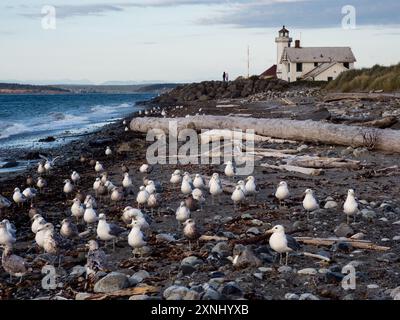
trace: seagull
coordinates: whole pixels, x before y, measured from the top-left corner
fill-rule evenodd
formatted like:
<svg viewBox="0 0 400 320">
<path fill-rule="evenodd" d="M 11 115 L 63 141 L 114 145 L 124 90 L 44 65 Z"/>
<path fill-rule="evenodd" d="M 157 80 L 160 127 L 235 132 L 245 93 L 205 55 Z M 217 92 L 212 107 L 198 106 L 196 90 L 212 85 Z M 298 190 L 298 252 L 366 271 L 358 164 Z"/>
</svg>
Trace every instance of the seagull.
<svg viewBox="0 0 400 320">
<path fill-rule="evenodd" d="M 193 186 L 198 189 L 201 189 L 205 187 L 205 185 L 204 180 L 200 174 L 196 174 L 195 177 L 195 179 L 193 181 Z"/>
<path fill-rule="evenodd" d="M 16 229 L 14 225 L 7 219 L 4 219 L 3 222 L 5 223 L 7 231 L 15 238 L 16 238 Z"/>
<path fill-rule="evenodd" d="M 125 173 L 124 174 L 124 178 L 122 182 L 122 184 L 125 189 L 129 189 L 133 185 L 132 180 L 130 177 L 129 173 L 127 172 Z"/>
<path fill-rule="evenodd" d="M 214 197 L 217 196 L 218 196 L 218 200 L 221 193 L 222 194 L 223 191 L 221 181 L 220 181 L 218 173 L 214 173 L 209 183 L 209 191 L 212 196 L 212 204 L 214 204 Z"/>
<path fill-rule="evenodd" d="M 96 232 L 97 232 L 97 237 L 101 240 L 106 242 L 112 240 L 113 242 L 113 251 L 115 251 L 115 241 L 118 236 L 126 230 L 120 227 L 115 224 L 107 223 L 105 214 L 100 214 L 99 217 L 98 224 Z"/>
<path fill-rule="evenodd" d="M 105 155 L 109 157 L 110 156 L 112 155 L 112 151 L 110 147 L 108 145 L 105 151 Z"/>
<path fill-rule="evenodd" d="M 27 199 L 24 194 L 22 194 L 19 188 L 16 188 L 14 189 L 13 198 L 14 202 L 18 205 L 19 208 L 20 204 L 22 204 L 27 201 Z"/>
<path fill-rule="evenodd" d="M 188 172 L 184 172 L 183 177 L 183 179 L 185 179 L 191 183 L 193 183 L 193 181 L 189 173 Z"/>
<path fill-rule="evenodd" d="M 358 205 L 357 201 L 355 197 L 355 192 L 353 189 L 349 189 L 346 201 L 345 201 L 343 209 L 344 209 L 344 213 L 346 214 L 347 218 L 347 224 L 349 224 L 349 220 L 350 216 L 354 216 L 354 223 L 355 221 L 356 215 L 358 211 Z"/>
<path fill-rule="evenodd" d="M 127 127 L 125 127 L 124 131 L 127 132 L 129 131 L 129 128 Z"/>
<path fill-rule="evenodd" d="M 178 222 L 178 229 L 179 227 L 181 225 L 179 224 L 184 222 L 190 218 L 190 210 L 186 207 L 185 202 L 181 202 L 180 205 L 176 211 L 176 219 Z"/>
<path fill-rule="evenodd" d="M 138 194 L 136 200 L 138 204 L 139 208 L 140 208 L 141 205 L 146 205 L 149 197 L 150 196 L 148 192 L 147 191 L 144 186 L 141 186 Z"/>
<path fill-rule="evenodd" d="M 258 193 L 256 184 L 254 176 L 250 176 L 246 178 L 245 191 L 246 191 L 245 194 L 246 196 L 251 195 L 253 195 L 255 199 L 257 194 Z"/>
<path fill-rule="evenodd" d="M 303 206 L 307 213 L 307 220 L 309 216 L 309 212 L 315 211 L 315 210 L 319 209 L 319 205 L 317 201 L 314 196 L 314 192 L 310 189 L 307 189 L 305 192 L 305 197 L 303 201 Z"/>
<path fill-rule="evenodd" d="M 0 196 L 0 214 L 1 214 L 3 209 L 8 208 L 10 207 L 12 203 L 6 198 L 1 195 Z"/>
<path fill-rule="evenodd" d="M 245 195 L 242 190 L 240 186 L 236 186 L 235 189 L 232 194 L 231 198 L 234 203 L 234 210 L 238 209 L 237 208 L 238 203 L 240 209 L 240 204 L 244 201 L 245 197 Z"/>
<path fill-rule="evenodd" d="M 39 162 L 37 171 L 39 175 L 41 175 L 45 173 L 46 173 L 46 169 L 44 168 L 44 164 L 43 162 Z"/>
<path fill-rule="evenodd" d="M 118 202 L 122 201 L 124 197 L 123 190 L 122 192 L 121 188 L 115 187 L 114 188 L 112 192 L 110 197 L 111 201 Z"/>
<path fill-rule="evenodd" d="M 31 203 L 33 203 L 33 199 L 36 197 L 37 193 L 38 193 L 36 189 L 32 188 L 27 188 L 22 192 L 24 196 L 25 196 L 27 200 L 31 200 Z"/>
<path fill-rule="evenodd" d="M 139 172 L 142 173 L 150 173 L 152 170 L 151 166 L 147 164 L 142 164 L 140 168 L 139 167 Z"/>
<path fill-rule="evenodd" d="M 46 157 L 42 155 L 40 155 L 38 156 L 44 160 L 45 160 L 44 168 L 47 172 L 51 170 L 54 166 L 56 161 L 60 158 L 62 157 L 60 156 L 58 156 L 54 158 L 50 157 Z M 39 174 L 41 174 L 45 172 L 40 172 L 38 171 Z"/>
<path fill-rule="evenodd" d="M 194 187 L 191 181 L 191 178 L 186 175 L 183 176 L 181 187 L 181 191 L 184 195 L 191 194 L 194 188 Z"/>
<path fill-rule="evenodd" d="M 28 273 L 27 262 L 21 257 L 17 255 L 13 254 L 11 245 L 6 245 L 3 252 L 2 257 L 2 266 L 5 271 L 10 274 L 10 281 L 12 280 L 12 276 L 19 277 L 20 277 L 20 279 L 19 283 L 23 282 L 22 281 L 22 277 Z"/>
<path fill-rule="evenodd" d="M 128 236 L 128 243 L 133 249 L 132 253 L 134 254 L 134 257 L 136 257 L 136 252 L 142 248 L 147 244 L 144 238 L 144 236 L 137 221 L 133 219 L 131 225 L 130 225 L 132 228 Z"/>
<path fill-rule="evenodd" d="M 90 240 L 85 246 L 88 248 L 87 261 L 85 265 L 86 271 L 86 276 L 88 277 L 95 274 L 100 271 L 104 272 L 108 270 L 109 268 L 107 262 L 107 257 L 105 253 L 101 248 L 100 250 L 98 243 L 94 240 Z"/>
<path fill-rule="evenodd" d="M 139 215 L 143 215 L 143 214 L 140 209 L 135 209 L 129 206 L 125 208 L 124 208 L 121 219 L 122 219 L 124 223 L 128 225 L 129 224 L 132 222 L 132 218 L 137 216 Z"/>
<path fill-rule="evenodd" d="M 70 219 L 66 218 L 61 222 L 61 226 L 60 233 L 63 237 L 71 239 L 79 237 L 79 234 L 77 226 L 73 223 L 72 223 Z"/>
<path fill-rule="evenodd" d="M 290 197 L 290 191 L 289 191 L 287 183 L 285 181 L 281 181 L 279 184 L 277 189 L 275 193 L 275 197 L 279 200 L 280 203 Z"/>
<path fill-rule="evenodd" d="M 286 235 L 284 227 L 282 225 L 278 225 L 267 231 L 267 234 L 272 234 L 269 240 L 270 247 L 275 251 L 280 254 L 280 264 L 282 264 L 282 254 L 286 252 L 286 266 L 288 263 L 288 256 L 289 252 L 296 251 L 300 249 L 300 245 L 298 243 L 294 238 L 289 235 Z"/>
<path fill-rule="evenodd" d="M 34 180 L 31 175 L 28 175 L 26 180 L 26 184 L 30 187 L 32 187 L 34 184 Z"/>
<path fill-rule="evenodd" d="M 157 193 L 151 193 L 147 201 L 147 206 L 149 209 L 150 207 L 152 214 L 154 209 L 158 209 L 160 205 L 159 202 L 159 197 Z"/>
<path fill-rule="evenodd" d="M 78 184 L 80 179 L 80 175 L 75 171 L 73 171 L 73 173 L 71 175 L 71 180 L 74 184 Z"/>
<path fill-rule="evenodd" d="M 88 206 L 90 204 L 92 208 L 96 209 L 97 207 L 97 203 L 94 197 L 90 195 L 87 195 L 85 199 L 83 204 L 86 206 Z"/>
<path fill-rule="evenodd" d="M 226 176 L 230 178 L 234 178 L 236 173 L 236 170 L 232 162 L 233 161 L 228 161 L 226 165 L 225 170 L 224 172 Z"/>
<path fill-rule="evenodd" d="M 45 235 L 50 225 L 51 226 L 53 225 L 50 223 L 43 223 L 45 224 L 40 224 L 35 235 L 35 241 L 39 248 L 44 248 L 44 243 Z"/>
<path fill-rule="evenodd" d="M 182 179 L 181 172 L 180 170 L 175 170 L 174 173 L 173 172 L 170 179 L 170 183 L 174 184 L 175 185 L 180 183 Z"/>
<path fill-rule="evenodd" d="M 189 251 L 191 251 L 191 240 L 198 240 L 200 236 L 200 233 L 198 229 L 194 220 L 192 219 L 188 219 L 183 223 L 184 227 L 183 232 L 184 236 L 189 240 Z"/>
<path fill-rule="evenodd" d="M 64 181 L 65 186 L 64 184 L 63 192 L 65 193 L 66 197 L 68 197 L 68 195 L 72 193 L 74 189 L 74 187 L 70 180 L 69 181 L 68 179 Z"/>
<path fill-rule="evenodd" d="M 29 218 L 32 219 L 35 215 L 39 213 L 39 211 L 36 207 L 35 204 L 32 203 L 28 212 Z"/>
<path fill-rule="evenodd" d="M 83 218 L 85 222 L 85 223 L 90 224 L 94 224 L 98 219 L 96 211 L 93 208 L 91 203 L 87 203 L 86 206 L 86 208 L 84 212 Z"/>
<path fill-rule="evenodd" d="M 37 186 L 39 189 L 41 193 L 43 188 L 44 189 L 47 185 L 47 183 L 45 179 L 41 177 L 39 177 L 37 181 L 36 187 Z"/>
<path fill-rule="evenodd" d="M 85 208 L 82 204 L 80 200 L 80 199 L 75 198 L 73 201 L 73 205 L 71 207 L 71 215 L 76 218 L 77 223 L 81 217 L 82 218 L 84 216 Z"/>
<path fill-rule="evenodd" d="M 156 189 L 154 181 L 150 180 L 147 183 L 146 187 L 145 188 L 146 190 L 149 194 L 150 195 L 154 193 L 156 193 Z"/>
<path fill-rule="evenodd" d="M 128 166 L 127 165 L 123 163 L 121 166 L 121 169 L 123 173 L 129 173 L 129 171 L 130 171 Z"/>
<path fill-rule="evenodd" d="M 103 165 L 98 161 L 96 161 L 95 168 L 95 172 L 99 173 L 103 171 L 104 171 Z"/>
<path fill-rule="evenodd" d="M 200 206 L 200 210 L 202 210 L 205 202 L 205 197 L 204 199 L 203 193 L 201 189 L 200 189 L 197 188 L 192 191 L 192 195 L 193 199 L 197 201 L 198 202 Z"/>
<path fill-rule="evenodd" d="M 16 238 L 15 235 L 12 234 L 7 227 L 7 223 L 3 221 L 1 222 L 0 223 L 0 245 L 7 246 L 7 245 L 9 246 L 16 242 Z"/>
<path fill-rule="evenodd" d="M 33 221 L 31 227 L 31 231 L 35 234 L 47 223 L 43 217 L 39 214 L 37 214 L 33 216 L 32 221 Z"/>
<path fill-rule="evenodd" d="M 102 181 L 99 185 L 100 190 L 103 184 L 107 189 L 107 192 L 110 193 L 117 187 L 109 180 L 104 183 Z"/>
<path fill-rule="evenodd" d="M 60 255 L 60 251 L 62 250 L 69 249 L 70 242 L 69 244 L 66 239 L 61 237 L 56 233 L 53 225 L 51 224 L 47 224 L 42 228 L 45 230 L 43 238 L 43 248 L 46 254 L 47 253 L 55 256 L 56 260 L 58 255 L 58 260 L 59 260 L 58 264 L 60 265 L 62 256 Z"/>
<path fill-rule="evenodd" d="M 108 174 L 107 172 L 103 172 L 102 174 L 101 172 L 100 178 L 101 182 L 105 184 L 108 180 Z"/>
<path fill-rule="evenodd" d="M 247 196 L 246 184 L 245 183 L 243 180 L 239 180 L 237 183 L 237 186 L 239 186 L 245 196 Z"/>
</svg>

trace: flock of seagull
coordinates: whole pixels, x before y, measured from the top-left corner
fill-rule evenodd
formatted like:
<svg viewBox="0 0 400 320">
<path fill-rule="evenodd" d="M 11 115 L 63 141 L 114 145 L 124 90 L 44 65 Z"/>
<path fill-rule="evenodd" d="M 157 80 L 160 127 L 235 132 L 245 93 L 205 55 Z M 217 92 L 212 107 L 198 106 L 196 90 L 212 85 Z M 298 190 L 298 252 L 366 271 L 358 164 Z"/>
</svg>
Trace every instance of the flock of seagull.
<svg viewBox="0 0 400 320">
<path fill-rule="evenodd" d="M 146 175 L 152 171 L 152 166 L 144 163 L 138 170 L 144 175 L 143 184 L 137 193 L 135 207 L 128 206 L 122 210 L 121 218 L 126 228 L 107 221 L 106 214 L 97 212 L 97 201 L 102 201 L 107 197 L 116 205 L 125 198 L 128 193 L 132 194 L 133 182 L 127 166 L 123 164 L 121 168 L 123 175 L 121 186 L 117 186 L 109 180 L 108 175 L 102 163 L 95 161 L 93 169 L 97 175 L 92 188 L 95 196 L 89 194 L 85 197 L 79 190 L 74 199 L 72 195 L 81 181 L 81 175 L 74 170 L 69 179 L 65 180 L 62 190 L 68 200 L 72 198 L 71 216 L 61 221 L 61 227 L 58 232 L 55 226 L 44 218 L 35 206 L 35 198 L 46 190 L 47 183 L 43 176 L 49 173 L 53 168 L 57 159 L 45 159 L 45 162 L 40 162 L 37 168 L 38 177 L 36 181 L 29 175 L 27 179 L 27 188 L 22 191 L 15 187 L 11 202 L 0 194 L 0 213 L 15 204 L 18 208 L 30 203 L 29 216 L 32 220 L 31 229 L 37 246 L 46 253 L 53 255 L 60 263 L 61 255 L 72 248 L 74 241 L 93 234 L 105 243 L 112 242 L 114 251 L 116 239 L 127 234 L 128 245 L 133 249 L 133 255 L 142 254 L 142 250 L 147 244 L 147 237 L 151 223 L 151 214 L 160 210 L 163 187 L 162 183 L 148 179 Z M 202 234 L 191 213 L 195 211 L 203 211 L 206 200 L 206 193 L 210 193 L 213 205 L 216 198 L 220 203 L 220 196 L 224 191 L 222 179 L 218 173 L 213 173 L 207 184 L 205 178 L 199 174 L 192 175 L 176 169 L 171 175 L 169 183 L 179 189 L 185 198 L 176 210 L 175 216 L 178 229 L 182 228 L 182 233 L 189 243 L 189 248 L 191 252 L 191 241 L 197 241 Z M 2 256 L 2 266 L 11 276 L 22 277 L 30 270 L 25 259 L 13 253 L 13 247 L 17 241 L 17 230 L 11 221 L 5 219 L 0 222 L 0 245 L 4 248 Z M 266 232 L 272 234 L 269 243 L 271 248 L 281 256 L 286 253 L 286 265 L 289 252 L 297 251 L 300 247 L 294 238 L 286 234 L 283 226 L 277 225 Z M 237 182 L 232 192 L 231 199 L 235 210 L 250 197 L 256 197 L 260 191 L 254 176 L 250 176 Z M 88 251 L 86 268 L 89 275 L 101 269 L 106 263 L 105 253 L 95 240 L 90 240 L 87 245 Z M 343 207 L 348 223 L 351 216 L 355 217 L 358 211 L 358 203 L 355 196 L 355 191 L 350 189 Z M 307 215 L 320 207 L 312 189 L 307 189 L 302 205 Z M 283 180 L 277 187 L 275 195 L 281 206 L 291 195 L 288 184 Z M 235 182 L 236 172 L 234 163 L 230 161 L 225 164 L 224 175 Z M 85 232 L 78 233 L 77 224 L 84 224 L 88 227 Z M 113 157 L 112 149 L 108 146 L 104 152 L 107 157 Z"/>
</svg>

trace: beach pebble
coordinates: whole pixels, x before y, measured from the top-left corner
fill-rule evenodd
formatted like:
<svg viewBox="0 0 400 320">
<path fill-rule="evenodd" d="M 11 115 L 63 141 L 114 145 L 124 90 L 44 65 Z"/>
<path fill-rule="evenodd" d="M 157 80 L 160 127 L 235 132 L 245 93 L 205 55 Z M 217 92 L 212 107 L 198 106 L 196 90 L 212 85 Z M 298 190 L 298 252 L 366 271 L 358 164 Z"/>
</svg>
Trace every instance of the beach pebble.
<svg viewBox="0 0 400 320">
<path fill-rule="evenodd" d="M 221 258 L 230 256 L 232 253 L 230 247 L 227 242 L 219 242 L 212 248 L 211 252 L 214 253 L 218 254 L 219 258 L 220 256 Z"/>
<path fill-rule="evenodd" d="M 75 296 L 75 300 L 79 300 L 80 301 L 85 300 L 85 299 L 90 297 L 91 295 L 90 293 L 80 292 L 78 292 Z"/>
<path fill-rule="evenodd" d="M 305 269 L 298 270 L 298 272 L 297 273 L 301 275 L 314 275 L 318 273 L 318 271 L 316 269 L 312 268 L 303 268 Z"/>
<path fill-rule="evenodd" d="M 258 228 L 254 227 L 250 228 L 246 231 L 246 234 L 249 234 L 256 235 L 256 236 L 261 234 L 260 230 Z"/>
<path fill-rule="evenodd" d="M 273 270 L 273 268 L 263 267 L 259 267 L 258 269 L 259 271 L 264 273 L 268 272 L 272 272 Z"/>
<path fill-rule="evenodd" d="M 226 296 L 227 297 L 241 297 L 243 296 L 243 292 L 236 282 L 232 281 L 233 282 L 229 282 L 222 287 L 220 291 L 222 295 Z"/>
<path fill-rule="evenodd" d="M 361 240 L 365 238 L 365 234 L 361 232 L 359 233 L 357 233 L 352 236 L 351 235 L 351 239 L 357 240 Z"/>
<path fill-rule="evenodd" d="M 324 207 L 324 209 L 332 209 L 338 207 L 338 206 L 337 202 L 333 201 L 330 201 L 326 202 L 326 203 Z"/>
<path fill-rule="evenodd" d="M 257 257 L 254 254 L 250 247 L 245 247 L 242 245 L 236 245 L 234 249 L 234 256 L 233 265 L 237 268 L 258 267 L 260 267 L 262 264 L 261 260 Z"/>
<path fill-rule="evenodd" d="M 148 295 L 142 294 L 144 295 L 135 295 L 131 296 L 128 300 L 136 300 L 141 301 L 146 300 L 150 300 L 150 297 Z"/>
<path fill-rule="evenodd" d="M 376 215 L 375 211 L 368 209 L 365 209 L 361 210 L 362 217 L 367 220 L 372 220 L 377 217 L 377 213 Z"/>
<path fill-rule="evenodd" d="M 130 285 L 133 286 L 137 284 L 142 282 L 142 281 L 150 276 L 150 275 L 147 271 L 143 270 L 141 270 L 135 273 L 130 277 L 129 278 Z"/>
<path fill-rule="evenodd" d="M 300 300 L 321 300 L 318 297 L 310 293 L 304 293 L 303 295 L 302 293 L 299 299 Z"/>
<path fill-rule="evenodd" d="M 207 288 L 204 293 L 202 297 L 201 296 L 201 300 L 220 300 L 221 298 L 221 296 L 219 292 L 211 288 Z"/>
<path fill-rule="evenodd" d="M 261 273 L 254 273 L 253 276 L 258 279 L 261 280 L 263 279 L 263 273 L 259 272 Z"/>
<path fill-rule="evenodd" d="M 242 214 L 241 217 L 242 219 L 247 220 L 252 220 L 253 218 L 251 214 L 245 213 L 246 214 Z"/>
<path fill-rule="evenodd" d="M 367 285 L 367 288 L 370 289 L 378 289 L 379 287 L 379 285 L 375 284 L 371 284 Z"/>
<path fill-rule="evenodd" d="M 400 258 L 396 253 L 390 252 L 391 253 L 386 253 L 380 256 L 375 259 L 379 262 L 394 263 L 399 261 L 400 259 Z"/>
<path fill-rule="evenodd" d="M 288 273 L 293 271 L 293 269 L 289 266 L 281 266 L 278 268 L 278 272 L 281 273 Z"/>
<path fill-rule="evenodd" d="M 183 286 L 175 285 L 173 285 L 164 290 L 163 295 L 164 298 L 168 300 L 175 300 L 171 298 L 176 298 L 176 300 L 183 300 L 186 295 L 189 291 L 189 289 Z"/>
<path fill-rule="evenodd" d="M 85 274 L 86 272 L 86 268 L 82 266 L 78 265 L 76 266 L 74 266 L 71 271 L 70 274 L 74 276 L 79 277 Z"/>
<path fill-rule="evenodd" d="M 163 234 L 157 234 L 156 236 L 156 240 L 159 242 L 167 242 L 165 243 L 175 242 L 176 240 L 173 235 L 169 234 L 161 233 Z"/>
<path fill-rule="evenodd" d="M 263 222 L 262 221 L 257 219 L 253 219 L 252 221 L 251 219 L 251 223 L 254 225 L 258 226 L 262 226 L 263 224 Z"/>
<path fill-rule="evenodd" d="M 110 293 L 116 291 L 121 290 L 130 286 L 130 283 L 128 277 L 124 274 L 116 272 L 111 272 L 111 273 L 107 275 L 98 281 L 96 283 L 94 287 L 94 292 L 99 293 Z"/>
<path fill-rule="evenodd" d="M 203 261 L 197 257 L 195 256 L 191 256 L 184 258 L 181 262 L 181 266 L 186 264 L 187 265 L 195 266 L 202 265 L 203 263 Z"/>
<path fill-rule="evenodd" d="M 345 223 L 341 223 L 334 231 L 335 235 L 338 237 L 347 237 L 353 235 L 354 233 L 353 229 L 348 225 Z"/>
<path fill-rule="evenodd" d="M 395 241 L 399 241 L 400 240 L 400 236 L 394 236 L 392 240 Z"/>
<path fill-rule="evenodd" d="M 300 298 L 300 296 L 294 293 L 286 293 L 284 297 L 285 297 L 286 300 L 299 300 Z"/>
</svg>

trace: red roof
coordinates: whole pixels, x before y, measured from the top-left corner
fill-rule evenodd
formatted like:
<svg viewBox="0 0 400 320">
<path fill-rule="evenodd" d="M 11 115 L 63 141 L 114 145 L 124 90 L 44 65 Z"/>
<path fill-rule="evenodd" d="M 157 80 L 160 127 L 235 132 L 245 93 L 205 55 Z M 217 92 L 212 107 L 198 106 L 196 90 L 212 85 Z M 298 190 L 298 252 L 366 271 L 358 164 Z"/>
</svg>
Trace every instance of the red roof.
<svg viewBox="0 0 400 320">
<path fill-rule="evenodd" d="M 267 70 L 260 75 L 260 77 L 271 77 L 276 78 L 277 69 L 277 65 L 274 65 L 272 66 Z"/>
</svg>

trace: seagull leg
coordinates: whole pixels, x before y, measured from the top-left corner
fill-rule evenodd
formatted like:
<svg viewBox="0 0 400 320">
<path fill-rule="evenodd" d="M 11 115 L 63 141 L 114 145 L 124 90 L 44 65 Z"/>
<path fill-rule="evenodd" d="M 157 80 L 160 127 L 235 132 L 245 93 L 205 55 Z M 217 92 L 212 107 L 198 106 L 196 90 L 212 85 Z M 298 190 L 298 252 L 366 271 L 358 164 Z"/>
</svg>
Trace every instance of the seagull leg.
<svg viewBox="0 0 400 320">
<path fill-rule="evenodd" d="M 347 215 L 347 223 L 349 226 L 350 222 L 349 215 Z"/>
<path fill-rule="evenodd" d="M 111 240 L 113 241 L 113 252 L 115 252 L 115 239 Z"/>
<path fill-rule="evenodd" d="M 280 257 L 280 261 L 279 264 L 282 265 L 282 253 L 279 253 Z"/>
<path fill-rule="evenodd" d="M 189 239 L 189 252 L 193 251 L 191 249 L 191 241 Z"/>
<path fill-rule="evenodd" d="M 289 255 L 287 251 L 286 253 L 286 267 L 288 264 L 288 255 Z"/>
</svg>

